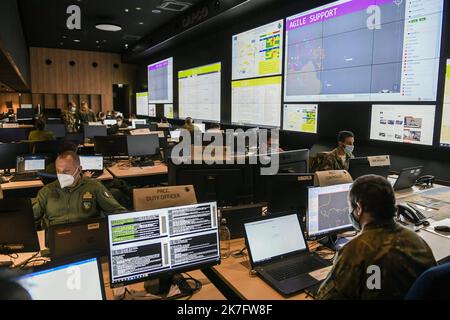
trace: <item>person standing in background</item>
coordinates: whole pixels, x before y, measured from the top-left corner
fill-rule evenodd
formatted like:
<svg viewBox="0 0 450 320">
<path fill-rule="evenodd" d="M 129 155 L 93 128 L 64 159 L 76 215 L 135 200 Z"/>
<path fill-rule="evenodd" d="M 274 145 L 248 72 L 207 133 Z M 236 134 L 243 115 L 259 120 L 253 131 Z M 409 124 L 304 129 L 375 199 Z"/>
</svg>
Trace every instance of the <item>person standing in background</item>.
<svg viewBox="0 0 450 320">
<path fill-rule="evenodd" d="M 97 122 L 95 114 L 89 107 L 88 105 L 84 100 L 81 104 L 80 116 L 82 124 L 86 124 L 90 122 Z"/>
<path fill-rule="evenodd" d="M 67 109 L 63 111 L 62 115 L 62 119 L 66 127 L 66 132 L 69 133 L 77 133 L 78 131 L 78 127 L 80 119 L 76 104 L 72 101 L 68 103 L 68 105 Z"/>
</svg>

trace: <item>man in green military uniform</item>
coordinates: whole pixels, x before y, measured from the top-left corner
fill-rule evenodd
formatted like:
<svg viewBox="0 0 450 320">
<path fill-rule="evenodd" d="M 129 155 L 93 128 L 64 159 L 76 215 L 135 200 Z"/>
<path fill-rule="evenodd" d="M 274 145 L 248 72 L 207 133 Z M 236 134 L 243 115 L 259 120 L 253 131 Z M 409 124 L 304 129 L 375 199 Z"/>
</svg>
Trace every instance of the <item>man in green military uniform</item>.
<svg viewBox="0 0 450 320">
<path fill-rule="evenodd" d="M 333 150 L 325 155 L 318 167 L 317 171 L 338 170 L 348 170 L 349 166 L 349 159 L 354 158 L 353 154 L 354 148 L 354 134 L 349 131 L 342 131 L 338 133 L 338 147 Z"/>
<path fill-rule="evenodd" d="M 33 204 L 33 208 L 35 219 L 41 221 L 44 228 L 52 225 L 73 222 L 100 216 L 101 213 L 112 214 L 128 211 L 117 202 L 108 190 L 98 181 L 88 178 L 82 176 L 79 156 L 74 151 L 67 151 L 58 156 L 56 163 L 56 168 L 58 179 L 41 189 Z"/>
<path fill-rule="evenodd" d="M 74 102 L 69 102 L 68 107 L 68 109 L 63 112 L 62 115 L 62 119 L 66 127 L 67 134 L 68 133 L 74 133 L 78 132 L 79 116 L 76 105 Z"/>
<path fill-rule="evenodd" d="M 337 254 L 333 268 L 322 285 L 318 293 L 318 299 L 403 299 L 414 282 L 423 272 L 436 264 L 434 257 L 430 248 L 416 233 L 398 224 L 394 219 L 396 211 L 396 205 L 395 195 L 391 185 L 384 177 L 369 175 L 358 178 L 354 183 L 349 194 L 349 200 L 351 207 L 350 219 L 356 230 L 361 230 L 360 234 L 343 247 Z"/>
<path fill-rule="evenodd" d="M 89 108 L 87 103 L 84 100 L 81 104 L 80 115 L 81 122 L 84 124 L 88 124 L 90 122 L 95 122 L 97 121 L 95 113 Z"/>
</svg>

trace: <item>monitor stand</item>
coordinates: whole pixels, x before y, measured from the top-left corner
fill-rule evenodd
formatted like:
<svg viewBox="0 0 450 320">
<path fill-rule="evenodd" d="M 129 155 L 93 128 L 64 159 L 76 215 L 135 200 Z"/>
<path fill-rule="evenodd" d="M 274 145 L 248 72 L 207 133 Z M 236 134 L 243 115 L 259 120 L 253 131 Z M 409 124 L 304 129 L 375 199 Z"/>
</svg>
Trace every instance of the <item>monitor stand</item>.
<svg viewBox="0 0 450 320">
<path fill-rule="evenodd" d="M 346 237 L 340 237 L 337 235 L 326 236 L 325 238 L 318 241 L 321 245 L 326 247 L 334 251 L 338 251 L 350 241 L 350 239 Z"/>
<path fill-rule="evenodd" d="M 187 285 L 185 280 L 181 274 L 171 274 L 167 275 L 163 275 L 156 279 L 150 280 L 144 282 L 144 287 L 146 292 L 153 295 L 160 296 L 171 299 L 178 298 L 186 297 L 190 295 L 189 293 L 185 292 L 180 288 L 180 284 L 183 284 L 183 287 Z M 168 296 L 173 285 L 177 285 L 179 289 L 181 293 L 174 296 L 167 297 Z"/>
<path fill-rule="evenodd" d="M 139 167 L 154 166 L 154 161 L 148 157 L 136 157 L 138 158 L 131 159 L 130 163 L 131 163 L 133 167 Z"/>
</svg>

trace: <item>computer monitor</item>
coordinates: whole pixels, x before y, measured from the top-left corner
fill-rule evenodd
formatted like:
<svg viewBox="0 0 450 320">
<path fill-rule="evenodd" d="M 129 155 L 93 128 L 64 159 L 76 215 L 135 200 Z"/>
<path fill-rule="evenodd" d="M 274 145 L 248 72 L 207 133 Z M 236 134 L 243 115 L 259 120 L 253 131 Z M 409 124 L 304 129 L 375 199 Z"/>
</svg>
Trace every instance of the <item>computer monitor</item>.
<svg viewBox="0 0 450 320">
<path fill-rule="evenodd" d="M 0 143 L 0 169 L 8 171 L 11 169 L 17 168 L 16 167 L 17 156 L 19 155 L 30 154 L 30 145 L 27 143 Z"/>
<path fill-rule="evenodd" d="M 78 145 L 83 144 L 84 140 L 84 136 L 83 133 L 66 133 L 65 140 L 68 141 L 72 142 Z"/>
<path fill-rule="evenodd" d="M 359 157 L 357 158 L 353 158 L 349 160 L 349 173 L 354 181 L 361 176 L 370 174 L 377 175 L 387 178 L 389 173 L 390 168 L 390 164 L 379 164 L 371 162 L 368 157 Z M 389 159 L 389 156 L 379 156 L 375 158 L 384 159 Z"/>
<path fill-rule="evenodd" d="M 42 155 L 44 154 L 56 160 L 56 156 L 62 151 L 64 144 L 64 140 L 60 139 L 61 140 L 31 142 L 31 144 L 33 148 L 33 154 L 38 154 Z"/>
<path fill-rule="evenodd" d="M 50 123 L 52 124 L 47 123 L 46 126 L 45 130 L 52 132 L 54 134 L 55 138 L 64 138 L 66 135 L 66 128 L 65 124 L 61 123 Z"/>
<path fill-rule="evenodd" d="M 21 155 L 16 157 L 16 173 L 18 174 L 33 173 L 45 171 L 48 160 L 47 156 L 41 155 Z"/>
<path fill-rule="evenodd" d="M 106 125 L 111 126 L 117 124 L 117 120 L 115 119 L 105 119 L 104 121 L 103 119 L 103 124 Z"/>
<path fill-rule="evenodd" d="M 91 155 L 84 155 L 80 156 L 80 164 L 82 168 L 83 171 L 103 171 L 104 169 L 104 165 L 103 156 Z"/>
<path fill-rule="evenodd" d="M 13 142 L 17 142 L 24 141 L 28 140 L 28 135 L 31 130 L 27 128 L 0 128 L 0 142 L 6 143 Z"/>
<path fill-rule="evenodd" d="M 291 174 L 279 174 L 266 177 L 267 199 L 268 206 L 267 211 L 271 214 L 284 212 L 295 211 L 302 219 L 304 221 L 308 204 L 308 189 L 314 186 L 314 174 L 300 174 L 295 173 Z"/>
<path fill-rule="evenodd" d="M 105 296 L 101 260 L 98 258 L 88 258 L 86 259 L 71 259 L 63 262 L 55 263 L 52 262 L 40 268 L 36 268 L 34 272 L 17 278 L 19 283 L 28 292 L 33 300 L 104 300 Z"/>
<path fill-rule="evenodd" d="M 252 165 L 246 164 L 239 165 L 215 164 L 211 165 L 203 164 L 193 164 L 175 165 L 170 158 L 168 172 L 169 185 L 193 185 L 195 190 L 198 201 L 202 202 L 211 201 L 216 201 L 220 207 L 252 203 L 254 198 L 253 169 Z"/>
<path fill-rule="evenodd" d="M 151 131 L 159 131 L 158 124 L 159 123 L 150 123 L 148 126 L 148 127 L 150 130 Z"/>
<path fill-rule="evenodd" d="M 0 199 L 0 254 L 7 254 L 29 252 L 38 252 L 40 248 L 39 242 L 35 225 L 33 211 L 31 201 L 29 198 L 16 198 L 12 199 Z"/>
<path fill-rule="evenodd" d="M 20 108 L 18 109 L 17 110 L 17 120 L 20 121 L 30 121 L 34 119 L 36 113 L 35 109 L 31 108 L 32 109 L 26 108 Z"/>
<path fill-rule="evenodd" d="M 146 126 L 147 126 L 147 122 L 146 119 L 132 119 L 131 123 L 133 128 L 137 128 L 137 125 Z"/>
<path fill-rule="evenodd" d="M 308 195 L 307 226 L 308 238 L 315 239 L 337 234 L 347 231 L 353 230 L 349 215 L 351 210 L 348 201 L 348 195 L 352 184 L 342 184 L 325 187 L 309 188 Z"/>
<path fill-rule="evenodd" d="M 192 205 L 118 214 L 108 215 L 109 251 L 110 283 L 111 287 L 145 280 L 165 275 L 183 272 L 208 267 L 220 263 L 219 223 L 216 203 L 212 202 Z"/>
<path fill-rule="evenodd" d="M 62 115 L 61 109 L 53 108 L 46 108 L 43 110 L 43 114 L 46 119 L 49 120 L 57 119 L 61 119 L 61 113 Z"/>
<path fill-rule="evenodd" d="M 127 140 L 127 144 L 128 156 L 136 157 L 145 156 L 150 156 L 158 154 L 160 149 L 159 142 L 159 138 L 157 134 L 151 134 L 147 135 L 132 135 L 126 136 Z"/>
<path fill-rule="evenodd" d="M 244 224 L 247 220 L 260 217 L 262 216 L 263 209 L 263 205 L 260 203 L 257 204 L 253 204 L 237 206 L 221 208 L 220 210 L 220 222 L 223 218 L 226 219 L 226 224 L 230 232 L 231 239 L 236 239 L 245 237 Z"/>
<path fill-rule="evenodd" d="M 309 169 L 309 150 L 305 149 L 289 151 L 279 153 L 279 173 L 307 173 Z"/>
<path fill-rule="evenodd" d="M 127 136 L 123 135 L 115 135 L 111 136 L 96 136 L 94 139 L 94 149 L 96 154 L 100 154 L 104 156 L 114 157 L 115 156 L 127 156 Z"/>
<path fill-rule="evenodd" d="M 103 137 L 107 136 L 107 126 L 103 125 L 85 125 L 83 126 L 84 138 L 87 139 L 92 139 L 95 137 Z"/>
<path fill-rule="evenodd" d="M 179 139 L 181 135 L 181 131 L 179 130 L 173 130 L 175 131 L 170 131 L 170 138 L 174 140 L 179 140 Z"/>
</svg>

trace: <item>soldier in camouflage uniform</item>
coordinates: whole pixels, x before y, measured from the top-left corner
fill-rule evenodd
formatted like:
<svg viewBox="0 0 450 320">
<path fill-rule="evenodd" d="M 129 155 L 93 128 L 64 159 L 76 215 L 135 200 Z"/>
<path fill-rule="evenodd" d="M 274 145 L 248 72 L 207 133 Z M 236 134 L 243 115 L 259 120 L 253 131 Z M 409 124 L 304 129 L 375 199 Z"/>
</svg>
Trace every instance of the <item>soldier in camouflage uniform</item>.
<svg viewBox="0 0 450 320">
<path fill-rule="evenodd" d="M 333 150 L 324 156 L 321 162 L 318 166 L 317 171 L 340 170 L 348 170 L 349 166 L 349 159 L 355 157 L 353 156 L 354 144 L 354 134 L 349 131 L 341 131 L 338 135 L 338 147 Z"/>
<path fill-rule="evenodd" d="M 361 177 L 355 181 L 350 192 L 349 199 L 352 211 L 349 217 L 356 230 L 362 230 L 360 234 L 343 247 L 337 254 L 332 270 L 322 285 L 318 293 L 318 299 L 403 299 L 414 282 L 423 272 L 436 264 L 434 257 L 430 248 L 416 233 L 398 224 L 394 219 L 396 211 L 395 200 L 395 195 L 390 183 L 384 177 L 369 175 Z M 379 287 L 374 288 L 371 276 L 374 275 L 374 271 L 370 271 L 369 266 L 379 267 Z"/>
<path fill-rule="evenodd" d="M 79 117 L 76 106 L 74 102 L 70 102 L 68 105 L 68 109 L 63 112 L 62 115 L 63 122 L 65 123 L 67 133 L 74 133 L 78 132 Z"/>
<path fill-rule="evenodd" d="M 52 225 L 74 222 L 100 216 L 101 213 L 114 214 L 128 211 L 117 202 L 108 190 L 99 182 L 93 179 L 82 177 L 79 155 L 72 151 L 66 151 L 57 158 L 56 167 L 59 179 L 47 185 L 39 191 L 38 195 L 33 204 L 33 208 L 35 219 L 45 228 Z"/>
<path fill-rule="evenodd" d="M 97 121 L 95 113 L 88 107 L 87 103 L 83 101 L 81 104 L 80 115 L 80 119 L 83 124 L 86 124 L 90 122 L 95 122 Z"/>
</svg>

